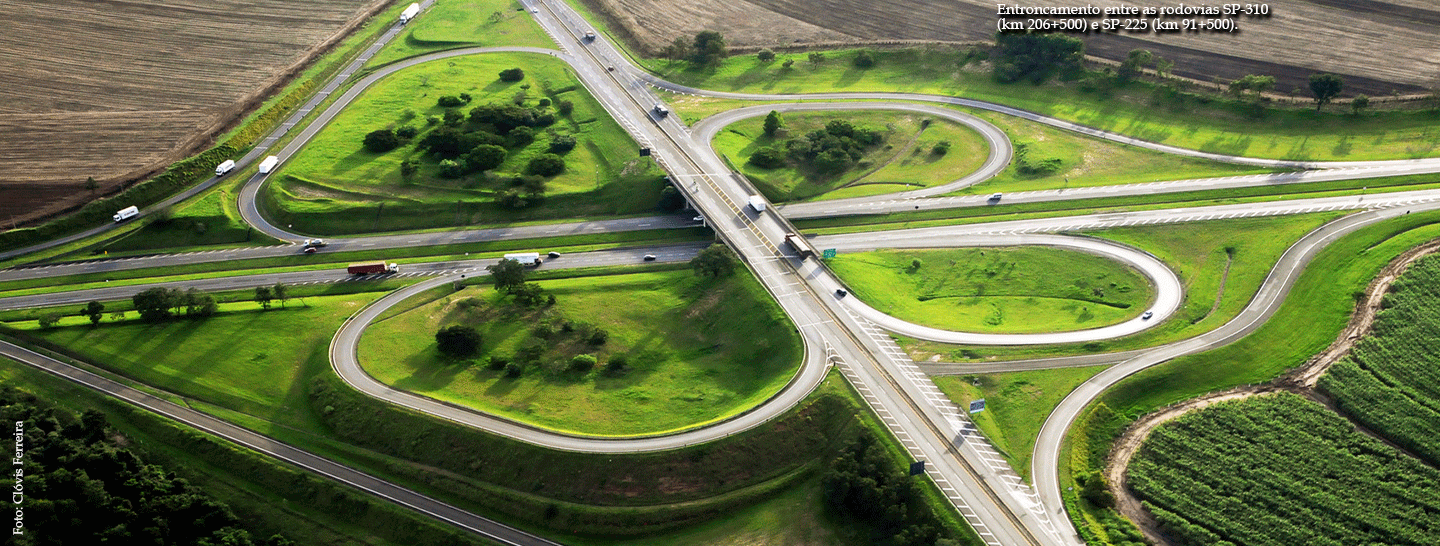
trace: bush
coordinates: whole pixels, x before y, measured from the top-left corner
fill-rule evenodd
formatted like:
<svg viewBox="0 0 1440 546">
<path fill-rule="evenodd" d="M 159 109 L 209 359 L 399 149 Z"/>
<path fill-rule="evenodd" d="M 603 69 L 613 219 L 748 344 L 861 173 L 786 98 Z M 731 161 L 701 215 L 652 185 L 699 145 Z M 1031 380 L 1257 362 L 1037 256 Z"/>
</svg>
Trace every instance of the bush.
<svg viewBox="0 0 1440 546">
<path fill-rule="evenodd" d="M 516 378 L 522 375 L 524 371 L 524 366 L 521 362 L 515 361 L 510 361 L 504 367 L 506 377 Z"/>
<path fill-rule="evenodd" d="M 554 176 L 565 172 L 565 162 L 560 156 L 550 153 L 546 153 L 533 158 L 528 164 L 526 168 L 526 173 L 541 176 Z"/>
<path fill-rule="evenodd" d="M 860 50 L 853 59 L 853 65 L 858 68 L 865 69 L 871 68 L 876 64 L 876 60 L 873 54 L 868 50 Z"/>
<path fill-rule="evenodd" d="M 400 139 L 395 132 L 389 129 L 382 129 L 368 133 L 364 138 L 363 144 L 366 149 L 373 153 L 385 153 L 398 147 L 401 143 Z"/>
<path fill-rule="evenodd" d="M 534 142 L 535 138 L 535 131 L 531 127 L 525 126 L 520 126 L 509 131 L 506 136 L 508 145 L 513 148 L 522 148 Z"/>
<path fill-rule="evenodd" d="M 437 106 L 444 108 L 454 108 L 466 105 L 469 101 L 461 97 L 447 95 L 439 97 L 437 101 Z"/>
<path fill-rule="evenodd" d="M 604 370 L 607 374 L 616 375 L 624 372 L 628 367 L 628 358 L 623 354 L 617 354 L 611 356 L 607 362 Z"/>
<path fill-rule="evenodd" d="M 475 355 L 479 350 L 481 343 L 481 335 L 474 327 L 463 325 L 453 325 L 440 329 L 435 336 L 440 352 L 453 358 L 465 358 Z"/>
<path fill-rule="evenodd" d="M 573 102 L 566 100 L 560 100 L 555 103 L 557 112 L 562 115 L 569 116 L 572 112 L 574 107 Z"/>
<path fill-rule="evenodd" d="M 761 49 L 757 54 L 757 59 L 762 62 L 768 62 L 773 61 L 776 57 L 775 53 L 769 49 Z"/>
<path fill-rule="evenodd" d="M 578 142 L 574 136 L 568 135 L 555 135 L 552 139 L 549 146 L 548 151 L 553 154 L 562 155 L 571 151 L 577 146 Z"/>
<path fill-rule="evenodd" d="M 950 141 L 946 140 L 943 140 L 936 143 L 932 148 L 931 153 L 933 154 L 942 156 L 947 154 L 952 145 Z"/>
<path fill-rule="evenodd" d="M 394 130 L 395 135 L 401 139 L 406 140 L 413 139 L 418 133 L 418 129 L 412 126 L 403 126 Z"/>
<path fill-rule="evenodd" d="M 510 358 L 498 355 L 492 355 L 487 359 L 486 367 L 492 370 L 504 370 L 510 362 Z"/>
<path fill-rule="evenodd" d="M 572 358 L 570 362 L 570 369 L 574 371 L 580 371 L 585 372 L 594 368 L 598 361 L 594 355 L 588 354 L 581 354 Z"/>
<path fill-rule="evenodd" d="M 450 159 L 444 159 L 439 162 L 439 175 L 444 178 L 458 178 L 464 175 L 466 170 L 465 166 L 461 162 Z"/>
<path fill-rule="evenodd" d="M 748 162 L 758 167 L 768 169 L 772 169 L 781 167 L 785 165 L 785 153 L 780 149 L 773 147 L 762 147 L 750 156 Z"/>
<path fill-rule="evenodd" d="M 50 328 L 56 325 L 61 320 L 62 315 L 58 313 L 48 313 L 40 316 L 38 319 L 39 326 L 43 328 Z"/>
<path fill-rule="evenodd" d="M 594 346 L 604 345 L 608 340 L 608 333 L 605 329 L 597 328 L 589 335 L 587 342 Z"/>
<path fill-rule="evenodd" d="M 500 71 L 499 74 L 499 80 L 507 82 L 516 82 L 520 81 L 524 78 L 524 74 L 523 70 L 517 67 Z"/>
</svg>

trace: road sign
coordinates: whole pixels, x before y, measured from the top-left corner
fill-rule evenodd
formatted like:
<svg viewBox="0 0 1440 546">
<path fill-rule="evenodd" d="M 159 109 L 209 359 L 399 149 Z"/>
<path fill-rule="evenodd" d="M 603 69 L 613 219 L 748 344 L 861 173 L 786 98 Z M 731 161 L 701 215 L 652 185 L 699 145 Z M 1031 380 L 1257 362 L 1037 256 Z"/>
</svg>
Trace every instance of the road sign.
<svg viewBox="0 0 1440 546">
<path fill-rule="evenodd" d="M 827 249 L 823 250 L 822 258 L 827 259 L 836 257 L 837 253 L 836 249 Z"/>
<path fill-rule="evenodd" d="M 910 464 L 910 468 L 909 475 L 914 476 L 924 474 L 925 470 L 925 461 L 918 461 Z"/>
<path fill-rule="evenodd" d="M 985 406 L 985 399 L 979 399 L 971 402 L 969 406 L 969 413 L 972 414 L 980 412 L 984 410 Z"/>
</svg>

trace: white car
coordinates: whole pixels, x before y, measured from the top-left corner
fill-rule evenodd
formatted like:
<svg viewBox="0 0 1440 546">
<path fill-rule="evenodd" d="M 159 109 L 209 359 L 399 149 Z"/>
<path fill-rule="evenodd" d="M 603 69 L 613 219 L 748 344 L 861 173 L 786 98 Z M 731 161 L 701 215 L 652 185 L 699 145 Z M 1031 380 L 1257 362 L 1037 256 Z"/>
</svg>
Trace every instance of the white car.
<svg viewBox="0 0 1440 546">
<path fill-rule="evenodd" d="M 988 198 L 989 201 L 998 201 L 1002 199 L 1003 194 L 998 192 L 997 193 L 991 194 Z"/>
<path fill-rule="evenodd" d="M 304 246 L 308 248 L 311 247 L 315 248 L 327 246 L 328 242 L 327 244 L 323 239 L 308 239 L 304 241 Z"/>
<path fill-rule="evenodd" d="M 1153 317 L 1153 311 L 1147 310 L 1141 316 L 1142 320 L 1147 320 Z"/>
</svg>

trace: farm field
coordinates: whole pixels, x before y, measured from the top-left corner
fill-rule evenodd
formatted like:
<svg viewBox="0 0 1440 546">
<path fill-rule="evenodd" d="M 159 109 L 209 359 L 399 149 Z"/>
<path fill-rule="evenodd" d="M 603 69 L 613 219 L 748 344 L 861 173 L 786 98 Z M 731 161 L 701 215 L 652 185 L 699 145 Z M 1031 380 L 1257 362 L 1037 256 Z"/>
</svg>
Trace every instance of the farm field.
<svg viewBox="0 0 1440 546">
<path fill-rule="evenodd" d="M 835 273 L 867 304 L 892 316 L 927 326 L 953 330 L 993 333 L 1022 333 L 1079 330 L 1109 325 L 1139 316 L 1155 295 L 1150 280 L 1126 265 L 1092 254 L 1042 247 L 993 248 L 914 250 L 885 250 L 841 255 L 827 262 Z"/>
<path fill-rule="evenodd" d="M 687 428 L 745 411 L 783 387 L 801 362 L 800 340 L 792 330 L 773 330 L 787 319 L 753 278 L 739 274 L 717 281 L 697 278 L 690 270 L 541 281 L 537 283 L 557 299 L 554 306 L 524 307 L 486 286 L 410 300 L 404 311 L 374 324 L 361 339 L 359 358 L 369 375 L 394 387 L 552 429 L 594 435 L 650 434 Z M 443 356 L 436 350 L 435 331 L 454 324 L 475 326 L 483 342 L 477 359 L 460 362 Z M 576 369 L 571 360 L 580 354 L 595 357 L 590 366 Z M 597 330 L 605 333 L 602 342 L 594 341 Z M 619 357 L 627 363 L 612 370 Z"/>
<path fill-rule="evenodd" d="M 1433 516 L 1440 508 L 1440 471 L 1355 430 L 1351 424 L 1320 405 L 1287 392 L 1221 404 L 1187 414 L 1152 431 L 1129 468 L 1127 481 L 1164 529 L 1181 545 L 1233 544 L 1237 546 L 1312 544 L 1433 544 L 1440 540 L 1440 520 Z"/>
<path fill-rule="evenodd" d="M 543 54 L 483 54 L 428 62 L 396 73 L 373 85 L 277 172 L 278 176 L 263 191 L 268 217 L 298 231 L 322 235 L 510 223 L 518 221 L 648 213 L 656 211 L 663 182 L 660 170 L 637 155 L 638 146 L 568 72 L 565 63 Z M 427 138 L 445 131 L 468 131 L 486 127 L 467 118 L 477 108 L 489 105 L 518 105 L 554 121 L 517 128 L 495 145 L 504 149 L 503 162 L 486 172 L 446 175 L 437 154 L 420 149 Z M 573 148 L 559 153 L 564 162 L 563 173 L 534 178 L 542 187 L 543 200 L 515 206 L 502 204 L 505 192 L 530 192 L 529 162 L 551 151 L 557 137 L 571 137 Z M 362 142 L 372 131 L 408 128 L 417 132 L 397 148 L 379 153 L 368 151 Z M 439 107 L 440 97 L 458 98 L 461 93 L 471 97 L 461 107 Z M 523 79 L 516 82 L 500 81 L 498 72 L 521 67 Z M 477 142 L 469 142 L 453 159 L 464 163 Z M 402 175 L 402 162 L 413 161 L 418 166 L 411 176 Z M 453 125 L 441 121 L 448 111 L 459 117 Z M 561 111 L 561 103 L 574 107 L 568 114 Z M 518 140 L 522 131 L 531 135 L 532 140 Z"/>
<path fill-rule="evenodd" d="M 1230 81 L 1251 73 L 1275 76 L 1283 94 L 1317 70 L 1345 75 L 1351 86 L 1373 96 L 1418 91 L 1434 82 L 1433 61 L 1428 54 L 1440 46 L 1440 13 L 1433 5 L 1406 0 L 1383 0 L 1358 4 L 1329 1 L 1280 0 L 1268 2 L 1269 17 L 1238 17 L 1236 33 L 1097 33 L 1084 36 L 1088 54 L 1121 61 L 1131 49 L 1147 49 L 1175 62 L 1174 74 L 1208 82 L 1217 77 Z M 989 42 L 996 28 L 996 4 L 977 0 L 880 3 L 845 0 L 755 0 L 739 4 L 710 0 L 661 1 L 657 0 L 582 0 L 628 36 L 639 50 L 654 54 L 677 37 L 689 37 L 702 30 L 720 30 L 731 45 L 758 47 L 785 47 L 904 41 Z M 1024 6 L 1074 6 L 1061 0 L 1044 0 Z M 1373 51 L 1387 51 L 1387 63 L 1373 63 Z M 1138 6 L 1170 6 L 1162 2 L 1139 2 Z M 1346 40 L 1340 48 L 1330 38 Z"/>
<path fill-rule="evenodd" d="M 1320 388 L 1333 396 L 1340 410 L 1353 419 L 1433 465 L 1440 465 L 1440 373 L 1436 368 L 1434 356 L 1440 348 L 1440 312 L 1433 304 L 1440 295 L 1440 259 L 1433 255 L 1416 262 L 1392 284 L 1370 333 L 1358 343 L 1347 357 L 1335 364 L 1319 382 Z"/>
<path fill-rule="evenodd" d="M 7 60 L 0 68 L 0 79 L 9 83 L 0 92 L 0 164 L 7 166 L 0 175 L 0 217 L 7 222 L 36 218 L 82 202 L 92 194 L 82 188 L 88 176 L 96 178 L 100 192 L 160 168 L 204 147 L 211 137 L 284 83 L 285 77 L 333 41 L 337 41 L 386 4 L 377 0 L 322 0 L 310 2 L 169 0 L 158 3 L 103 4 L 81 0 L 22 0 L 7 3 L 7 32 L 0 36 L 0 48 Z"/>
<path fill-rule="evenodd" d="M 788 113 L 781 116 L 784 124 L 773 137 L 763 134 L 764 116 L 734 123 L 716 136 L 712 143 L 718 153 L 727 157 L 773 203 L 876 195 L 923 188 L 951 182 L 972 172 L 983 164 L 989 151 L 980 135 L 967 127 L 943 120 L 931 121 L 919 116 L 880 112 L 848 112 L 841 114 L 817 113 Z M 857 129 L 873 131 L 883 140 L 863 150 L 863 155 L 843 170 L 836 172 L 819 172 L 808 163 L 799 164 L 792 158 L 785 165 L 773 168 L 759 167 L 752 159 L 757 151 L 766 148 L 785 150 L 788 141 L 802 139 L 814 131 L 822 130 L 832 121 L 850 122 Z M 948 152 L 939 155 L 932 150 L 942 141 L 950 143 Z"/>
</svg>

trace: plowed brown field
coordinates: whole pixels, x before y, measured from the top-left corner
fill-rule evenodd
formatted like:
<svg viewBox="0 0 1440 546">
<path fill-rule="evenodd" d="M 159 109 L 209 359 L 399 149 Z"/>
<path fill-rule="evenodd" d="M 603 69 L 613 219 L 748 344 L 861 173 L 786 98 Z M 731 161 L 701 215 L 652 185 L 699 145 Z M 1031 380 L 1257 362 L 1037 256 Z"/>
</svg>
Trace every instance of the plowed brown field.
<svg viewBox="0 0 1440 546">
<path fill-rule="evenodd" d="M 1238 18 L 1240 32 L 1233 34 L 1198 33 L 1094 35 L 1086 37 L 1087 53 L 1120 60 L 1132 49 L 1143 48 L 1176 62 L 1176 74 L 1206 81 L 1218 78 L 1228 81 L 1250 73 L 1276 76 L 1278 92 L 1287 93 L 1299 86 L 1308 98 L 1306 80 L 1311 72 L 1324 71 L 1345 75 L 1347 92 L 1381 95 L 1416 92 L 1440 83 L 1440 5 L 1427 0 L 1274 0 L 1267 2 L 1272 15 L 1264 19 Z M 1223 2 L 1084 0 L 915 0 L 891 2 L 860 0 L 585 0 L 625 25 L 642 48 L 652 52 L 675 38 L 708 29 L 721 31 L 731 46 L 771 46 L 834 41 L 932 40 L 941 41 L 991 41 L 996 30 L 997 4 L 1028 6 L 1139 6 L 1218 5 Z"/>
<path fill-rule="evenodd" d="M 87 177 L 94 176 L 102 185 L 98 193 L 158 169 L 206 145 L 221 130 L 328 43 L 352 29 L 390 0 L 0 0 L 7 26 L 0 39 L 0 165 L 0 223 L 5 227 L 79 204 L 92 194 L 82 188 Z"/>
</svg>

